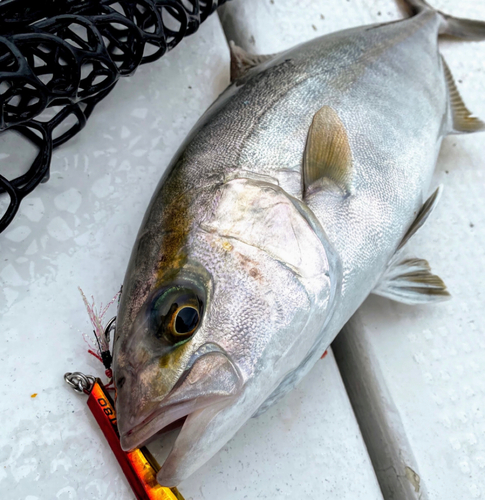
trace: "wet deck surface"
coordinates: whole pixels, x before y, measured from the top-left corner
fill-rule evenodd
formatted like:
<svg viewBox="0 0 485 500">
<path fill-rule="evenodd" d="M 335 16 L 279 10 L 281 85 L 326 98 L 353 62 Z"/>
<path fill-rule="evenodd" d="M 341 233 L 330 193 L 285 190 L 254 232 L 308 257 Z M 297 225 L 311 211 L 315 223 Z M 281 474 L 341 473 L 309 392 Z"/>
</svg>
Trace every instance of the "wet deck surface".
<svg viewBox="0 0 485 500">
<path fill-rule="evenodd" d="M 19 216 L 0 238 L 1 381 L 0 492 L 1 499 L 133 499 L 115 461 L 87 409 L 84 398 L 71 392 L 61 379 L 66 370 L 102 374 L 101 365 L 87 354 L 82 335 L 91 331 L 77 286 L 105 303 L 119 290 L 134 239 L 156 183 L 190 128 L 229 82 L 229 51 L 219 17 L 213 16 L 192 36 L 158 62 L 141 68 L 133 78 L 122 80 L 113 93 L 99 105 L 84 131 L 54 153 L 51 181 L 42 185 L 24 202 Z M 484 135 L 447 137 L 439 159 L 434 183 L 445 185 L 442 201 L 426 226 L 413 241 L 410 253 L 430 261 L 434 271 L 444 279 L 454 297 L 446 305 L 412 308 L 372 296 L 365 302 L 337 349 L 338 357 L 348 349 L 372 369 L 357 371 L 343 361 L 340 365 L 361 424 L 375 414 L 392 435 L 394 478 L 405 476 L 414 489 L 405 498 L 468 500 L 485 496 L 485 348 L 483 301 L 485 232 L 485 184 Z M 253 419 L 206 465 L 179 487 L 187 500 L 263 498 L 382 499 L 376 475 L 332 351 L 295 391 L 258 419 Z M 274 53 L 319 35 L 354 26 L 394 20 L 402 16 L 392 0 L 313 1 L 281 0 L 234 0 L 221 15 L 227 35 L 253 53 Z M 485 72 L 484 67 L 485 43 L 446 43 L 442 49 L 469 109 L 485 118 Z M 485 20 L 485 8 L 469 0 L 458 7 L 451 1 L 437 0 L 432 4 L 448 13 Z M 352 387 L 360 376 L 389 411 L 378 411 Z M 12 156 L 1 159 L 0 169 L 15 157 L 10 136 L 0 135 L 0 150 Z M 364 431 L 369 451 L 376 446 L 377 434 Z M 406 475 L 407 466 L 420 477 Z"/>
</svg>

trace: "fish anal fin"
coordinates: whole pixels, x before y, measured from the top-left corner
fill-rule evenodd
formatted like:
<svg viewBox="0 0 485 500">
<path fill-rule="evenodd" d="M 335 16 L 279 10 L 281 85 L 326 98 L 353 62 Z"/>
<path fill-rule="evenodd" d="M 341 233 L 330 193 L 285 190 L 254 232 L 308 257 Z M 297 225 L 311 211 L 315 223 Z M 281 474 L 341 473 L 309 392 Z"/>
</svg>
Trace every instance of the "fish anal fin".
<svg viewBox="0 0 485 500">
<path fill-rule="evenodd" d="M 396 250 L 397 255 L 401 250 L 416 233 L 422 227 L 437 205 L 441 197 L 443 187 L 440 185 L 426 201 L 421 208 L 417 214 L 416 217 L 401 241 Z"/>
<path fill-rule="evenodd" d="M 451 72 L 444 58 L 442 58 L 445 78 L 448 87 L 452 117 L 452 133 L 458 134 L 463 133 L 470 133 L 485 130 L 485 123 L 473 116 L 466 106 L 458 90 Z"/>
<path fill-rule="evenodd" d="M 392 300 L 404 303 L 409 305 L 426 304 L 447 300 L 451 297 L 444 282 L 436 275 L 432 274 L 430 267 L 427 261 L 422 259 L 412 258 L 390 265 L 375 288 L 372 293 L 386 297 Z"/>
<path fill-rule="evenodd" d="M 274 55 L 259 55 L 251 54 L 247 52 L 232 41 L 230 41 L 230 49 L 231 61 L 230 76 L 231 82 L 244 76 L 248 71 L 262 63 L 274 57 Z"/>
<path fill-rule="evenodd" d="M 353 172 L 352 165 L 352 155 L 346 128 L 335 110 L 328 106 L 323 106 L 314 116 L 309 131 L 303 161 L 303 182 L 304 196 L 331 184 L 335 185 L 345 193 L 350 193 Z"/>
</svg>

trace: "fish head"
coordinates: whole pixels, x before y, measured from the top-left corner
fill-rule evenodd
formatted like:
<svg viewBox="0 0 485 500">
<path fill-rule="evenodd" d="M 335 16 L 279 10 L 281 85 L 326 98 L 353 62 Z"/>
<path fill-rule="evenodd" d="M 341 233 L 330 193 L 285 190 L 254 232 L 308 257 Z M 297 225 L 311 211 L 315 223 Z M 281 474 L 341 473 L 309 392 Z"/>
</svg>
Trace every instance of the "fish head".
<svg viewBox="0 0 485 500">
<path fill-rule="evenodd" d="M 125 280 L 117 323 L 114 350 L 114 365 L 117 416 L 123 450 L 129 450 L 143 445 L 160 431 L 179 419 L 186 418 L 171 452 L 158 475 L 159 483 L 168 486 L 177 485 L 215 454 L 259 408 L 291 371 L 296 369 L 319 341 L 329 316 L 338 281 L 337 260 L 317 222 L 301 202 L 289 196 L 276 185 L 252 179 L 234 179 L 223 183 L 190 201 L 184 217 L 191 219 L 181 237 L 173 227 L 177 208 L 166 208 L 160 213 L 153 207 L 142 228 Z"/>
</svg>

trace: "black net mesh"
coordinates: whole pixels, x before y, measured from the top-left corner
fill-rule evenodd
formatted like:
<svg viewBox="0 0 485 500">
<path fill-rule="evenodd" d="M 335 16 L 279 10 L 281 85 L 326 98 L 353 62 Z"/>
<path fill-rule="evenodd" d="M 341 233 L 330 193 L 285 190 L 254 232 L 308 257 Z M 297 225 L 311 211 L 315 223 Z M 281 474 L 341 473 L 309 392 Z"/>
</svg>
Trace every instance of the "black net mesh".
<svg viewBox="0 0 485 500">
<path fill-rule="evenodd" d="M 39 153 L 26 173 L 11 180 L 0 174 L 0 193 L 6 193 L 10 198 L 8 207 L 0 221 L 0 232 L 4 230 L 13 219 L 23 198 L 40 183 L 48 179 L 52 150 L 72 137 L 82 129 L 97 103 L 111 91 L 120 77 L 132 75 L 139 65 L 157 60 L 180 42 L 182 38 L 195 32 L 203 21 L 225 0 L 5 0 L 0 1 L 0 131 L 14 130 L 34 143 L 39 149 Z M 66 132 L 56 134 L 62 125 L 67 128 Z"/>
</svg>

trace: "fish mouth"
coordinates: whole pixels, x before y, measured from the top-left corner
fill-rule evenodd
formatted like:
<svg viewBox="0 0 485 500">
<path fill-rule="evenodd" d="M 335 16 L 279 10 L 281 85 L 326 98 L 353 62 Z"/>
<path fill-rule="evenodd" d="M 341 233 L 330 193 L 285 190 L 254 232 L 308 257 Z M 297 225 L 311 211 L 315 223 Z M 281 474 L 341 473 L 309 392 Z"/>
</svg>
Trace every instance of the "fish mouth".
<svg viewBox="0 0 485 500">
<path fill-rule="evenodd" d="M 232 362 L 229 356 L 217 346 L 206 345 L 203 349 L 199 349 L 190 367 L 158 406 L 146 416 L 138 415 L 137 423 L 127 430 L 120 430 L 120 438 L 121 446 L 124 451 L 130 451 L 146 444 L 157 436 L 181 425 L 188 416 L 211 407 L 216 408 L 222 408 L 228 405 L 239 392 L 242 386 L 242 380 L 238 369 Z"/>
<path fill-rule="evenodd" d="M 127 431 L 121 434 L 120 439 L 121 446 L 124 451 L 131 451 L 147 444 L 161 435 L 176 428 L 183 427 L 187 417 L 196 412 L 213 406 L 223 408 L 228 405 L 235 396 L 213 396 L 210 401 L 198 401 L 198 398 L 162 407 L 149 415 L 143 421 Z"/>
</svg>

